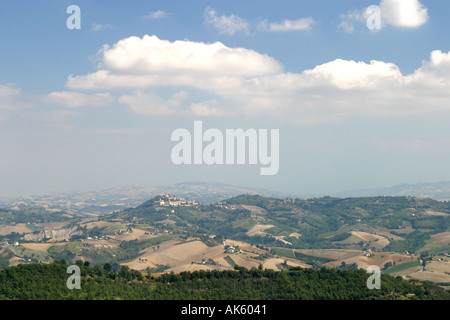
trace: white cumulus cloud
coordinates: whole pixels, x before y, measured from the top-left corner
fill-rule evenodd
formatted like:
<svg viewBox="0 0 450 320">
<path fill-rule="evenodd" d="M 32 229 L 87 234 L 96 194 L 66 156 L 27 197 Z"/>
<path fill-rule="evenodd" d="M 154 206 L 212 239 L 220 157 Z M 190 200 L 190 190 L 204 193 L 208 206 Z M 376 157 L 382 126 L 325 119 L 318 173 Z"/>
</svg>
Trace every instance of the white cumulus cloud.
<svg viewBox="0 0 450 320">
<path fill-rule="evenodd" d="M 122 40 L 111 47 L 105 46 L 99 56 L 101 69 L 94 73 L 83 76 L 69 76 L 67 86 L 74 89 L 118 88 L 123 87 L 145 87 L 153 85 L 192 85 L 196 83 L 200 86 L 211 77 L 225 78 L 230 77 L 249 77 L 280 72 L 283 68 L 279 62 L 268 56 L 245 48 L 230 48 L 219 42 L 210 44 L 198 42 L 184 41 L 171 42 L 166 40 L 162 40 L 155 36 L 146 35 L 142 38 L 132 37 Z"/>
<path fill-rule="evenodd" d="M 250 24 L 245 20 L 233 14 L 228 16 L 226 15 L 219 16 L 215 10 L 209 7 L 204 11 L 204 23 L 209 26 L 210 26 L 219 31 L 219 33 L 233 35 L 238 32 L 243 32 L 248 34 L 250 29 Z"/>
<path fill-rule="evenodd" d="M 427 8 L 418 0 L 382 0 L 380 4 L 381 11 L 382 17 L 382 21 L 387 24 L 400 27 L 418 27 L 426 23 L 429 19 L 428 12 Z"/>
<path fill-rule="evenodd" d="M 109 24 L 101 25 L 103 24 L 93 23 L 92 28 L 91 26 L 91 31 L 96 32 L 104 30 L 113 29 L 114 27 L 113 25 Z"/>
<path fill-rule="evenodd" d="M 422 26 L 429 20 L 428 9 L 418 0 L 382 0 L 378 5 L 380 24 L 380 28 L 384 28 L 388 26 L 416 28 Z M 368 12 L 368 7 L 360 10 L 354 9 L 340 16 L 341 21 L 338 28 L 348 33 L 353 33 L 359 30 L 367 30 L 367 20 L 373 12 Z"/>
<path fill-rule="evenodd" d="M 22 89 L 17 87 L 15 84 L 5 84 L 7 85 L 0 84 L 0 111 L 7 111 L 30 107 L 32 104 L 32 102 L 28 102 L 25 98 L 22 92 Z M 3 114 L 0 118 L 4 119 L 7 117 Z"/>
<path fill-rule="evenodd" d="M 165 11 L 162 10 L 159 10 L 151 12 L 144 16 L 145 19 L 162 19 L 168 17 L 169 14 Z"/>
<path fill-rule="evenodd" d="M 114 102 L 115 98 L 109 93 L 84 94 L 84 93 L 69 91 L 63 91 L 61 92 L 53 92 L 48 95 L 46 100 L 52 104 L 56 104 L 67 107 L 74 108 L 86 106 L 100 107 L 108 105 Z"/>
<path fill-rule="evenodd" d="M 123 95 L 118 98 L 118 100 L 120 103 L 128 105 L 131 111 L 137 114 L 148 115 L 165 115 L 163 116 L 172 115 L 181 112 L 182 101 L 187 99 L 188 95 L 185 91 L 181 91 L 173 95 L 172 98 L 166 100 L 157 94 L 152 92 L 135 91 L 130 95 Z"/>
<path fill-rule="evenodd" d="M 197 103 L 192 103 L 189 107 L 189 109 L 193 115 L 203 117 L 219 116 L 223 116 L 230 115 L 230 111 L 227 110 L 221 107 L 219 102 L 215 99 L 211 99 L 213 100 L 209 100 Z"/>
<path fill-rule="evenodd" d="M 280 23 L 269 23 L 265 20 L 260 24 L 260 28 L 264 30 L 275 32 L 294 31 L 306 31 L 311 30 L 313 26 L 318 23 L 311 17 L 306 18 L 302 18 L 297 20 L 292 20 L 286 19 Z"/>
<path fill-rule="evenodd" d="M 273 58 L 249 49 L 227 47 L 221 43 L 210 44 L 198 42 L 161 40 L 154 36 L 145 36 L 141 38 L 131 37 L 120 41 L 111 47 L 105 47 L 100 58 L 100 70 L 91 74 L 68 77 L 67 86 L 73 89 L 133 89 L 134 93 L 120 96 L 119 102 L 127 104 L 133 113 L 157 115 L 182 115 L 191 114 L 201 116 L 244 115 L 266 114 L 306 123 L 314 123 L 326 121 L 336 121 L 348 115 L 357 114 L 395 115 L 449 111 L 450 90 L 450 53 L 437 50 L 432 52 L 428 61 L 424 61 L 415 71 L 404 75 L 396 64 L 383 61 L 364 61 L 337 59 L 326 62 L 299 73 L 285 72 L 281 64 Z M 167 99 L 146 91 L 147 89 L 162 86 L 184 90 Z M 192 89 L 206 93 L 209 98 L 199 101 L 187 101 L 187 92 Z"/>
</svg>

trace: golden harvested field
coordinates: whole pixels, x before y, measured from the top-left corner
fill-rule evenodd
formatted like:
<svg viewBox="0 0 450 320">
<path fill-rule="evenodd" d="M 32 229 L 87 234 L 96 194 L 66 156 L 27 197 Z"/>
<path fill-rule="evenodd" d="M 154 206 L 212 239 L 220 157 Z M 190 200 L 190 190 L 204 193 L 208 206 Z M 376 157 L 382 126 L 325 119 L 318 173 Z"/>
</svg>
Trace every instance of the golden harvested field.
<svg viewBox="0 0 450 320">
<path fill-rule="evenodd" d="M 135 269 L 141 270 L 158 265 L 169 265 L 173 268 L 185 265 L 191 264 L 191 262 L 201 262 L 203 258 L 205 260 L 211 259 L 222 254 L 225 248 L 222 245 L 213 247 L 209 247 L 200 241 L 193 241 L 179 244 L 177 241 L 172 240 L 161 244 L 159 249 L 147 248 L 141 252 L 144 252 L 140 257 L 130 262 L 123 264 Z M 142 262 L 142 259 L 147 259 L 147 261 Z"/>
<path fill-rule="evenodd" d="M 18 257 L 12 257 L 9 261 L 9 266 L 16 266 L 20 264 L 21 263 L 23 262 L 19 261 L 22 259 Z"/>
<path fill-rule="evenodd" d="M 291 237 L 293 237 L 299 239 L 302 235 L 300 233 L 294 232 L 295 233 L 291 233 L 290 236 Z"/>
<path fill-rule="evenodd" d="M 326 258 L 331 259 L 339 260 L 348 259 L 354 257 L 359 256 L 363 254 L 363 251 L 359 250 L 355 250 L 335 249 L 296 249 L 297 252 L 307 255 Z"/>
<path fill-rule="evenodd" d="M 285 260 L 287 260 L 287 264 L 292 267 L 312 268 L 311 267 L 311 266 L 300 262 L 296 260 L 277 258 L 274 258 L 264 261 L 263 265 L 263 269 L 271 269 L 276 271 L 280 271 L 280 269 L 277 265 L 284 263 Z"/>
<path fill-rule="evenodd" d="M 171 268 L 166 270 L 165 273 L 173 272 L 178 273 L 185 271 L 189 271 L 194 272 L 192 271 L 207 270 L 221 270 L 219 271 L 227 270 L 231 270 L 234 268 L 214 265 L 193 264 L 185 264 L 187 265 L 182 265 L 177 267 Z"/>
<path fill-rule="evenodd" d="M 224 254 L 223 256 L 220 256 L 214 259 L 214 263 L 215 262 L 217 266 L 224 267 L 229 267 L 231 268 L 230 264 L 224 259 L 224 256 L 228 256 L 226 255 L 228 254 Z"/>
<path fill-rule="evenodd" d="M 378 249 L 382 249 L 387 246 L 390 242 L 390 241 L 385 238 L 385 237 L 365 232 L 356 231 L 352 231 L 351 234 L 360 238 L 365 241 L 370 242 L 370 245 Z"/>
<path fill-rule="evenodd" d="M 426 269 L 430 271 L 437 272 L 446 273 L 444 272 L 450 273 L 450 262 L 438 261 L 431 261 L 426 264 Z"/>
<path fill-rule="evenodd" d="M 446 216 L 449 215 L 443 212 L 438 212 L 430 210 L 427 210 L 425 213 L 430 216 Z"/>
<path fill-rule="evenodd" d="M 7 235 L 13 233 L 11 232 L 24 233 L 31 233 L 32 231 L 25 225 L 27 224 L 18 224 L 14 226 L 6 225 L 8 226 L 1 226 L 0 229 L 0 235 Z"/>
<path fill-rule="evenodd" d="M 119 228 L 126 229 L 126 226 L 122 224 L 115 223 L 106 221 L 98 221 L 94 222 L 90 222 L 86 224 L 86 228 L 89 230 L 93 229 L 95 227 L 101 228 L 106 227 L 115 227 Z"/>
<path fill-rule="evenodd" d="M 386 238 L 396 240 L 405 240 L 405 238 L 392 234 L 388 232 L 376 229 L 373 229 L 373 234 L 374 234 L 386 237 Z"/>
<path fill-rule="evenodd" d="M 248 269 L 252 268 L 253 267 L 257 268 L 263 261 L 257 260 L 251 258 L 252 255 L 250 254 L 232 254 L 230 256 L 237 265 L 242 266 Z"/>
<path fill-rule="evenodd" d="M 258 235 L 266 235 L 266 231 L 265 233 L 264 230 L 269 229 L 275 226 L 273 225 L 269 225 L 255 224 L 247 233 L 247 235 L 251 236 Z"/>
<path fill-rule="evenodd" d="M 257 267 L 261 264 L 265 263 L 277 270 L 276 264 L 281 263 L 286 259 L 276 259 L 270 263 L 270 259 L 265 262 L 251 258 L 257 254 L 252 253 L 238 253 L 232 254 L 224 253 L 225 249 L 223 245 L 209 247 L 202 242 L 197 240 L 183 243 L 176 240 L 172 240 L 161 244 L 159 249 L 147 248 L 142 251 L 142 255 L 134 260 L 123 264 L 137 270 L 144 270 L 148 267 L 155 267 L 158 265 L 171 265 L 165 272 L 176 272 L 200 270 L 231 270 L 234 268 L 224 259 L 227 255 L 238 265 L 248 268 Z M 238 241 L 227 241 L 228 245 L 238 246 L 242 249 L 251 249 L 251 251 L 266 253 L 264 251 Z M 288 264 L 294 266 L 311 267 L 293 259 L 288 259 Z M 217 265 L 206 265 L 201 262 L 212 259 Z"/>
<path fill-rule="evenodd" d="M 450 283 L 450 276 L 444 273 L 438 272 L 428 271 L 428 268 L 427 271 L 420 271 L 409 274 L 408 276 L 415 279 L 425 281 L 438 282 L 445 282 Z"/>
<path fill-rule="evenodd" d="M 274 238 L 286 244 L 292 245 L 292 243 L 288 241 L 285 240 L 285 236 L 273 236 Z"/>
<path fill-rule="evenodd" d="M 394 254 L 386 252 L 376 252 L 373 257 L 359 256 L 354 257 L 346 259 L 339 260 L 326 263 L 325 266 L 334 267 L 340 266 L 343 261 L 347 264 L 351 264 L 356 263 L 359 268 L 367 269 L 368 266 L 372 265 L 376 265 L 383 268 L 386 263 L 389 262 L 397 264 L 408 262 L 413 260 L 417 260 L 417 257 L 403 254 Z"/>
<path fill-rule="evenodd" d="M 266 210 L 262 208 L 257 206 L 247 205 L 239 205 L 243 208 L 255 213 L 264 214 L 268 213 L 267 212 Z"/>
<path fill-rule="evenodd" d="M 145 235 L 146 231 L 139 229 L 132 229 L 132 233 L 126 233 L 118 235 L 111 236 L 111 238 L 121 241 L 125 241 L 123 240 L 129 241 L 137 239 L 138 240 L 142 240 L 157 237 L 157 235 L 153 235 L 148 232 Z"/>
<path fill-rule="evenodd" d="M 433 241 L 441 246 L 445 246 L 450 245 L 450 232 L 442 232 L 444 233 L 439 233 L 431 236 L 431 240 Z"/>
<path fill-rule="evenodd" d="M 26 248 L 29 249 L 43 252 L 47 252 L 50 247 L 55 246 L 60 246 L 66 244 L 64 243 L 22 243 L 21 245 Z"/>
</svg>

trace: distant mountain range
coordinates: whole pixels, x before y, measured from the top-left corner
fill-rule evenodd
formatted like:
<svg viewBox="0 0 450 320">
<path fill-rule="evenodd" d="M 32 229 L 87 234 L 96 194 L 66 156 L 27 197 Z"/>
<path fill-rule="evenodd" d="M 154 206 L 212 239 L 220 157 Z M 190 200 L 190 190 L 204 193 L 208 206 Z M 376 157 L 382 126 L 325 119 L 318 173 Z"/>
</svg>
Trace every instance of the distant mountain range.
<svg viewBox="0 0 450 320">
<path fill-rule="evenodd" d="M 123 187 L 87 192 L 79 192 L 55 194 L 38 196 L 20 197 L 8 198 L 0 199 L 0 207 L 6 208 L 21 209 L 28 207 L 39 207 L 49 210 L 61 210 L 69 213 L 78 214 L 104 214 L 131 207 L 136 207 L 151 198 L 166 193 L 189 199 L 194 199 L 201 203 L 209 204 L 240 195 L 260 195 L 269 197 L 284 198 L 288 195 L 272 191 L 258 188 L 251 188 L 231 185 L 213 182 L 185 182 L 172 185 L 148 187 Z"/>
<path fill-rule="evenodd" d="M 350 190 L 337 193 L 332 195 L 339 197 L 357 197 L 380 196 L 410 196 L 422 198 L 429 198 L 437 200 L 450 200 L 450 181 L 442 181 L 435 183 L 404 184 L 386 188 L 374 188 L 354 190 Z"/>
<path fill-rule="evenodd" d="M 277 198 L 310 198 L 321 197 L 326 195 L 345 198 L 350 197 L 395 196 L 412 196 L 422 198 L 429 198 L 437 200 L 450 200 L 450 182 L 442 182 L 434 183 L 408 184 L 398 185 L 394 187 L 352 190 L 344 191 L 333 194 L 300 195 L 286 194 L 265 189 L 238 186 L 214 182 L 186 182 L 163 186 L 137 187 L 123 187 L 87 192 L 77 192 L 13 198 L 0 198 L 0 207 L 17 209 L 33 206 L 55 211 L 63 211 L 74 214 L 104 214 L 132 207 L 136 207 L 151 198 L 166 193 L 189 199 L 194 199 L 202 203 L 209 204 L 240 195 L 258 195 Z"/>
</svg>

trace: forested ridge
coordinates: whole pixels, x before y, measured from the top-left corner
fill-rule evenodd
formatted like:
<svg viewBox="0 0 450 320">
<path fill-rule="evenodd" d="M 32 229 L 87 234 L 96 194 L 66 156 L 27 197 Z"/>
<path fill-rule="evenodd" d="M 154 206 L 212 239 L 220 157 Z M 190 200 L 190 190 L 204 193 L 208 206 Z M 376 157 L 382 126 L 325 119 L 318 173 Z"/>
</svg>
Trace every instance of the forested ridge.
<svg viewBox="0 0 450 320">
<path fill-rule="evenodd" d="M 183 272 L 179 274 L 170 273 L 155 277 L 124 267 L 117 271 L 107 264 L 102 267 L 94 266 L 78 261 L 81 272 L 81 289 L 67 289 L 66 282 L 69 276 L 66 272 L 68 265 L 64 260 L 57 260 L 50 264 L 26 264 L 0 270 L 0 299 L 39 300 L 64 300 L 68 299 L 85 300 L 105 299 L 110 300 L 120 299 L 127 300 L 277 300 L 361 300 L 384 299 L 435 299 L 446 300 L 450 299 L 450 293 L 435 285 L 414 281 L 406 281 L 401 278 L 382 275 L 381 290 L 369 290 L 366 285 L 368 274 L 362 270 L 314 269 L 295 268 L 288 271 L 278 272 L 254 268 L 249 270 L 241 267 L 228 271 L 205 271 Z"/>
</svg>

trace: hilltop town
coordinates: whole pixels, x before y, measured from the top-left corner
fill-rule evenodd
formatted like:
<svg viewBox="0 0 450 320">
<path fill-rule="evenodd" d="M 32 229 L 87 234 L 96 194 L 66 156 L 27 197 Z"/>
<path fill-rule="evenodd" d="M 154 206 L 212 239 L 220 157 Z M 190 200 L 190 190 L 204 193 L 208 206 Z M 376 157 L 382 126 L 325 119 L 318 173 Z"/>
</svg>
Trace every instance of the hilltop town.
<svg viewBox="0 0 450 320">
<path fill-rule="evenodd" d="M 154 200 L 155 205 L 160 206 L 175 206 L 173 207 L 182 206 L 188 206 L 186 207 L 199 205 L 199 203 L 192 199 L 186 199 L 178 196 L 172 195 L 166 193 L 161 195 L 160 195 L 159 199 L 155 201 Z"/>
</svg>

